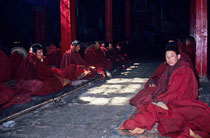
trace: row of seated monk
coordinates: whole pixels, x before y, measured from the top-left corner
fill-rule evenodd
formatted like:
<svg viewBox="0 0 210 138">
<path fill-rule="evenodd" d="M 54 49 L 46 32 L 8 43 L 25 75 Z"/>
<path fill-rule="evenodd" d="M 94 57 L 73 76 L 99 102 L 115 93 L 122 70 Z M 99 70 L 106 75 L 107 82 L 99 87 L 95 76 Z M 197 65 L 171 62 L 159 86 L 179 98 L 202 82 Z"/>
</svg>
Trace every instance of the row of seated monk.
<svg viewBox="0 0 210 138">
<path fill-rule="evenodd" d="M 146 130 L 152 130 L 156 123 L 158 125 L 157 129 L 160 135 L 163 136 L 175 138 L 210 138 L 210 108 L 207 104 L 203 102 L 198 100 L 198 93 L 199 83 L 194 63 L 195 55 L 195 42 L 187 40 L 186 45 L 181 41 L 174 42 L 174 40 L 170 40 L 165 49 L 165 62 L 163 62 L 145 84 L 143 89 L 141 90 L 129 101 L 132 106 L 134 106 L 133 110 L 128 118 L 123 122 L 119 128 L 119 133 L 122 135 L 128 135 L 137 136 L 148 134 Z M 192 40 L 192 37 L 188 38 Z"/>
<path fill-rule="evenodd" d="M 84 59 L 79 53 L 81 46 L 81 42 L 75 39 L 70 46 L 68 51 L 66 51 L 62 56 L 61 50 L 54 45 L 49 46 L 47 49 L 46 56 L 44 56 L 43 52 L 43 48 L 41 44 L 37 43 L 33 44 L 30 48 L 28 54 L 25 58 L 21 55 L 21 50 L 14 51 L 9 57 L 0 50 L 0 109 L 16 104 L 25 103 L 30 101 L 32 95 L 41 96 L 50 94 L 62 89 L 64 86 L 69 85 L 71 86 L 71 81 L 75 80 L 93 78 L 97 74 L 101 75 L 104 77 L 111 77 L 111 72 L 113 69 L 113 64 L 119 63 L 123 63 L 128 57 L 124 52 L 121 47 L 119 43 L 114 47 L 112 43 L 107 43 L 96 41 L 92 44 L 87 47 L 84 54 Z M 5 80 L 6 81 L 12 80 L 16 80 L 16 85 L 11 87 L 4 84 Z"/>
</svg>

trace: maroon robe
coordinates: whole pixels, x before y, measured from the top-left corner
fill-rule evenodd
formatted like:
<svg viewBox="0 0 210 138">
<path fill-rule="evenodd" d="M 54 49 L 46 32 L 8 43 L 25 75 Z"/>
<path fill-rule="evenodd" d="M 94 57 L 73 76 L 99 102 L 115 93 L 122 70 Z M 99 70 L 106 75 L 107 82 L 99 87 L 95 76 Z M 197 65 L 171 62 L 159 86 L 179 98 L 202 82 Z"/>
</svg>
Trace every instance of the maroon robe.
<svg viewBox="0 0 210 138">
<path fill-rule="evenodd" d="M 153 74 L 146 83 L 145 82 L 144 88 L 148 88 L 149 86 L 149 85 L 153 84 L 157 86 L 160 78 L 163 73 L 164 72 L 167 65 L 166 62 L 162 62 L 164 63 L 161 63 L 155 72 L 154 74 L 153 72 Z"/>
<path fill-rule="evenodd" d="M 48 63 L 46 58 L 44 56 L 44 59 L 42 63 L 33 53 L 29 53 L 29 55 L 24 60 L 19 68 L 18 73 L 17 81 L 24 80 L 38 80 L 43 82 L 43 86 L 40 89 L 40 90 L 33 94 L 36 95 L 46 95 L 57 91 L 63 87 L 62 85 L 62 81 L 58 79 L 52 71 L 51 68 Z"/>
<path fill-rule="evenodd" d="M 117 56 L 113 48 L 111 49 L 107 48 L 106 53 L 106 57 L 111 60 L 113 60 L 111 61 L 115 63 L 120 61 L 119 57 Z"/>
<path fill-rule="evenodd" d="M 87 63 L 96 67 L 97 68 L 102 68 L 104 70 L 111 70 L 112 68 L 112 62 L 108 59 L 102 56 L 100 49 L 98 50 L 94 47 L 90 48 L 89 48 L 86 53 L 85 56 L 85 58 L 84 58 Z"/>
<path fill-rule="evenodd" d="M 65 68 L 71 65 L 71 64 L 80 65 L 88 66 L 88 65 L 82 58 L 79 53 L 76 52 L 72 50 L 69 50 L 65 52 L 62 58 L 62 59 L 61 63 L 60 68 Z"/>
<path fill-rule="evenodd" d="M 17 72 L 21 64 L 24 59 L 23 56 L 18 53 L 18 51 L 16 51 L 12 53 L 9 58 L 10 59 L 10 63 L 11 75 L 11 79 L 16 79 L 17 75 Z"/>
<path fill-rule="evenodd" d="M 187 53 L 191 60 L 194 65 L 195 65 L 195 61 L 196 51 L 196 47 L 195 43 L 192 43 L 188 44 L 185 48 L 185 52 Z"/>
<path fill-rule="evenodd" d="M 197 134 L 208 137 L 210 133 L 210 124 L 205 122 L 210 122 L 210 117 L 209 115 L 210 111 L 209 107 L 205 104 L 197 100 L 198 92 L 198 88 L 197 81 L 194 75 L 193 71 L 191 67 L 188 63 L 181 59 L 172 67 L 167 66 L 158 83 L 158 87 L 152 87 L 146 88 L 140 91 L 135 97 L 130 100 L 130 103 L 138 108 L 138 113 L 131 119 L 127 119 L 123 124 L 121 128 L 125 129 L 132 130 L 136 128 L 145 128 L 151 130 L 155 123 L 158 122 L 158 129 L 162 136 L 167 136 L 173 137 L 184 136 L 189 137 L 189 129 L 193 130 Z M 166 104 L 169 110 L 166 110 L 158 106 L 153 104 L 152 102 L 157 102 L 160 101 Z"/>
<path fill-rule="evenodd" d="M 10 80 L 10 76 L 11 72 L 10 69 L 10 61 L 8 57 L 4 52 L 0 50 L 0 82 L 4 82 Z"/>
<path fill-rule="evenodd" d="M 51 45 L 47 50 L 46 56 L 48 61 L 49 65 L 53 65 L 57 67 L 58 69 L 60 66 L 60 65 L 62 57 L 62 53 L 60 48 L 56 48 L 56 46 L 55 45 Z"/>
<path fill-rule="evenodd" d="M 43 82 L 38 80 L 28 80 L 30 81 L 20 80 L 15 86 L 11 87 L 9 87 L 3 84 L 0 84 L 0 110 L 2 110 L 2 109 L 10 106 L 14 104 L 23 104 L 31 101 L 31 95 L 38 93 L 43 87 Z"/>
<path fill-rule="evenodd" d="M 86 63 L 84 59 L 81 57 L 79 53 L 75 51 L 75 46 L 71 46 L 70 50 L 66 51 L 63 56 L 62 59 L 60 67 L 65 73 L 65 68 L 69 68 L 71 66 L 75 66 L 75 71 L 78 73 L 76 73 L 74 78 L 71 78 L 71 80 L 75 80 L 78 79 L 78 75 L 81 80 L 81 78 L 85 79 L 83 78 L 87 79 L 85 78 L 91 78 L 96 75 L 97 71 L 101 72 L 100 71 L 100 70 L 95 69 L 95 70 L 88 68 L 92 65 L 88 65 L 88 63 Z M 86 74 L 84 73 L 88 71 L 88 72 L 90 73 Z M 64 72 L 63 74 L 65 74 Z"/>
<path fill-rule="evenodd" d="M 106 56 L 107 49 L 103 46 L 100 47 L 101 49 L 102 54 L 105 58 Z"/>
</svg>

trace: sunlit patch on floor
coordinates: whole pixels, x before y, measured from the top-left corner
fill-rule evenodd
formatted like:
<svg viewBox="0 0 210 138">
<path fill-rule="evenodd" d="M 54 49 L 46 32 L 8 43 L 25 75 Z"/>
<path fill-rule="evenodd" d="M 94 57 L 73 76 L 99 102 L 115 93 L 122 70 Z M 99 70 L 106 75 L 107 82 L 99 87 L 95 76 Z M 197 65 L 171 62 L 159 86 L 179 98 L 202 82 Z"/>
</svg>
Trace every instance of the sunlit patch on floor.
<svg viewBox="0 0 210 138">
<path fill-rule="evenodd" d="M 129 101 L 129 99 L 133 97 L 139 90 L 143 88 L 144 83 L 149 79 L 147 78 L 112 78 L 114 79 L 107 80 L 103 85 L 92 88 L 94 89 L 89 89 L 88 91 L 80 96 L 80 100 L 82 100 L 88 102 L 88 104 L 93 105 L 128 105 Z"/>
</svg>

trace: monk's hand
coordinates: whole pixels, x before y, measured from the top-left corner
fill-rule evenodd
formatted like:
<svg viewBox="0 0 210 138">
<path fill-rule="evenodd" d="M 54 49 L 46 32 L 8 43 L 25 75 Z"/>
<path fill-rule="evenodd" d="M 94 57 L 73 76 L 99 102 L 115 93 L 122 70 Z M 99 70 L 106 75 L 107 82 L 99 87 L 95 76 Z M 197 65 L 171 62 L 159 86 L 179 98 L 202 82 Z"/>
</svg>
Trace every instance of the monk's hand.
<svg viewBox="0 0 210 138">
<path fill-rule="evenodd" d="M 96 68 L 93 66 L 88 67 L 93 70 Z"/>
<path fill-rule="evenodd" d="M 168 110 L 168 109 L 167 105 L 162 102 L 157 102 L 159 103 L 152 102 L 152 104 L 156 105 L 166 110 Z"/>
</svg>

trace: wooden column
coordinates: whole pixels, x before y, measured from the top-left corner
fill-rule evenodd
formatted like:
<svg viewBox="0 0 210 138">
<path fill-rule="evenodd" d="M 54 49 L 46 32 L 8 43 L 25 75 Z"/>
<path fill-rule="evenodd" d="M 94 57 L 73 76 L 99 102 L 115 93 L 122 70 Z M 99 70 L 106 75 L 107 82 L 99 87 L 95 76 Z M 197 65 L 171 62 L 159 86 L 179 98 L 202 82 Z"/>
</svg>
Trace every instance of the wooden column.
<svg viewBox="0 0 210 138">
<path fill-rule="evenodd" d="M 106 20 L 105 29 L 106 29 L 105 32 L 105 41 L 110 42 L 114 41 L 113 40 L 113 33 L 112 18 L 112 0 L 105 0 L 105 22 Z"/>
<path fill-rule="evenodd" d="M 69 50 L 71 42 L 75 40 L 76 38 L 76 23 L 75 6 L 75 0 L 60 0 L 60 9 L 61 25 L 61 45 L 62 53 L 65 53 L 65 51 Z"/>
<path fill-rule="evenodd" d="M 196 0 L 196 68 L 198 72 L 200 77 L 207 77 L 207 45 L 208 35 L 207 12 L 207 0 Z"/>
<path fill-rule="evenodd" d="M 126 15 L 125 18 L 125 25 L 126 29 L 125 27 L 126 35 L 126 39 L 129 39 L 131 36 L 131 0 L 126 0 L 125 7 L 126 8 L 125 11 L 126 12 L 125 15 Z"/>
</svg>

